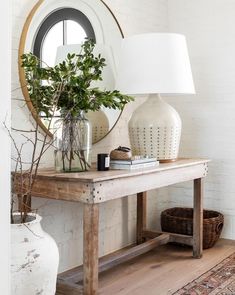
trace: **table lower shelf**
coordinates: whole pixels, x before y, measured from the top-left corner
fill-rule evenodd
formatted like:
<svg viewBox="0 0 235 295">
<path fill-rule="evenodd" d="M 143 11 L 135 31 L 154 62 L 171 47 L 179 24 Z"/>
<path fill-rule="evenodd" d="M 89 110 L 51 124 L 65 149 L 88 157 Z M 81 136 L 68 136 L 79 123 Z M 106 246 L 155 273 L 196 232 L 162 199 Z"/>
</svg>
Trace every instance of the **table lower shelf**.
<svg viewBox="0 0 235 295">
<path fill-rule="evenodd" d="M 185 244 L 192 245 L 193 238 L 190 236 L 176 234 L 163 232 L 157 232 L 146 230 L 144 230 L 142 234 L 143 238 L 147 240 L 146 241 L 138 245 L 135 244 L 124 248 L 115 252 L 102 257 L 99 260 L 99 273 L 106 271 L 122 263 L 130 260 L 151 250 L 161 245 L 165 244 L 169 242 L 176 242 Z M 79 266 L 58 275 L 57 284 L 57 295 L 74 295 L 83 294 L 83 286 L 82 288 L 83 280 L 83 266 Z"/>
</svg>

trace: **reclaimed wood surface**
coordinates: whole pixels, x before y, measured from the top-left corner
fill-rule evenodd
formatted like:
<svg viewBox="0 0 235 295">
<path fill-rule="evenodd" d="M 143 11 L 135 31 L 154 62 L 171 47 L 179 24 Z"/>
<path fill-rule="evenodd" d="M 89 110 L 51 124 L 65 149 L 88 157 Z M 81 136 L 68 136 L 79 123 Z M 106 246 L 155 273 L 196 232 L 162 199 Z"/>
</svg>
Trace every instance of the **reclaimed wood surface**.
<svg viewBox="0 0 235 295">
<path fill-rule="evenodd" d="M 174 162 L 168 163 L 163 163 L 159 164 L 159 166 L 140 169 L 130 170 L 114 170 L 102 171 L 91 170 L 86 172 L 74 173 L 61 173 L 57 172 L 52 168 L 40 169 L 38 173 L 37 178 L 56 179 L 71 181 L 97 182 L 104 181 L 119 178 L 133 177 L 133 176 L 149 174 L 153 172 L 157 172 L 175 169 L 175 168 L 193 166 L 199 164 L 209 163 L 209 160 L 205 159 L 200 159 L 182 158 Z"/>
<path fill-rule="evenodd" d="M 169 236 L 169 242 L 173 242 L 187 245 L 192 246 L 193 244 L 193 237 L 191 236 L 179 234 L 167 232 L 158 231 L 144 230 L 142 234 L 143 236 L 143 237 L 152 239 L 162 234 L 168 234 Z"/>
<path fill-rule="evenodd" d="M 94 295 L 98 294 L 98 244 L 99 222 L 99 204 L 84 204 L 83 217 L 83 270 L 84 274 L 83 279 L 83 287 L 85 295 Z"/>
<path fill-rule="evenodd" d="M 144 243 L 143 230 L 146 229 L 147 221 L 147 207 L 147 192 L 142 192 L 137 194 L 137 213 L 136 232 L 136 243 L 139 244 Z"/>
<path fill-rule="evenodd" d="M 182 182 L 204 177 L 207 175 L 207 169 L 208 160 L 196 159 L 181 159 L 175 162 L 161 164 L 157 167 L 138 169 L 134 171 L 121 170 L 99 171 L 91 171 L 79 173 L 57 173 L 51 169 L 41 170 L 40 169 L 32 191 L 33 196 L 38 197 L 70 201 L 77 201 L 90 204 L 95 203 L 100 203 L 130 195 Z M 17 193 L 17 184 L 14 189 Z"/>
<path fill-rule="evenodd" d="M 201 178 L 194 180 L 194 203 L 193 224 L 193 256 L 196 258 L 201 258 L 202 254 L 203 244 L 203 195 L 204 191 L 203 186 L 204 180 Z"/>
</svg>

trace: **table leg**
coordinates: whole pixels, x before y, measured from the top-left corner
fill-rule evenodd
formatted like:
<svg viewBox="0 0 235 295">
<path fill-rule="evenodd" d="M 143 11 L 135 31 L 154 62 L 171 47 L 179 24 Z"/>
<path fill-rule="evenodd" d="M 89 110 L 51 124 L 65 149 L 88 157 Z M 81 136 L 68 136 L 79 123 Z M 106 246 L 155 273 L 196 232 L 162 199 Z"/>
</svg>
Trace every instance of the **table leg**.
<svg viewBox="0 0 235 295">
<path fill-rule="evenodd" d="M 146 224 L 147 220 L 146 216 L 147 206 L 147 192 L 142 192 L 137 194 L 137 225 L 136 236 L 136 240 L 137 244 L 140 244 L 144 242 L 144 239 L 142 234 L 143 232 L 146 228 Z"/>
<path fill-rule="evenodd" d="M 83 278 L 84 295 L 94 295 L 98 294 L 98 243 L 99 221 L 99 204 L 84 204 L 83 217 L 83 262 L 84 280 Z"/>
<path fill-rule="evenodd" d="M 202 257 L 203 239 L 203 203 L 202 205 L 203 197 L 203 180 L 204 179 L 200 178 L 194 180 L 194 204 L 193 225 L 193 257 L 198 258 Z"/>
</svg>

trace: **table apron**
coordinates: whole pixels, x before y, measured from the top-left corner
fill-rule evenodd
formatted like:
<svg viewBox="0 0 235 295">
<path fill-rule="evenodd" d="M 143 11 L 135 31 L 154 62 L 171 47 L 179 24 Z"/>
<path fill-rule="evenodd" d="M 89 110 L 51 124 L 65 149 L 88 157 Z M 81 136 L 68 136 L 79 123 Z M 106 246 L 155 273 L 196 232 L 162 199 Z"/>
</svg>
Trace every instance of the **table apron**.
<svg viewBox="0 0 235 295">
<path fill-rule="evenodd" d="M 182 167 L 169 170 L 156 172 L 127 178 L 121 178 L 98 183 L 95 183 L 92 192 L 92 197 L 91 202 L 98 203 L 103 202 L 141 192 L 159 188 L 171 185 L 178 183 L 192 180 L 205 177 L 207 174 L 207 164 L 199 164 L 194 166 L 186 167 Z"/>
<path fill-rule="evenodd" d="M 123 177 L 97 182 L 85 182 L 67 181 L 56 179 L 57 180 L 43 179 L 38 179 L 34 186 L 32 196 L 70 201 L 77 201 L 90 204 L 95 203 L 100 203 L 134 194 L 171 185 L 182 182 L 205 177 L 207 174 L 207 162 L 195 165 L 177 168 L 145 174 L 136 175 L 128 177 Z"/>
</svg>

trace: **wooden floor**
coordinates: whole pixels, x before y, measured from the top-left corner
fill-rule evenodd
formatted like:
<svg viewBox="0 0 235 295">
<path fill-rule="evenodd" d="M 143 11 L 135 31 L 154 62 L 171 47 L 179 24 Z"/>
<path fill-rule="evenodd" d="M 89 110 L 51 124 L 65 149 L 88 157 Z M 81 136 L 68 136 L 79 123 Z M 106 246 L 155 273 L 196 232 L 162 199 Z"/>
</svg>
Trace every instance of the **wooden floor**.
<svg viewBox="0 0 235 295">
<path fill-rule="evenodd" d="M 141 256 L 101 274 L 99 278 L 99 294 L 104 295 L 169 295 L 210 269 L 235 251 L 235 241 L 221 239 L 212 249 L 204 250 L 202 259 L 196 259 L 192 258 L 192 248 L 184 247 L 173 245 L 166 245 L 158 247 L 157 249 Z"/>
</svg>

